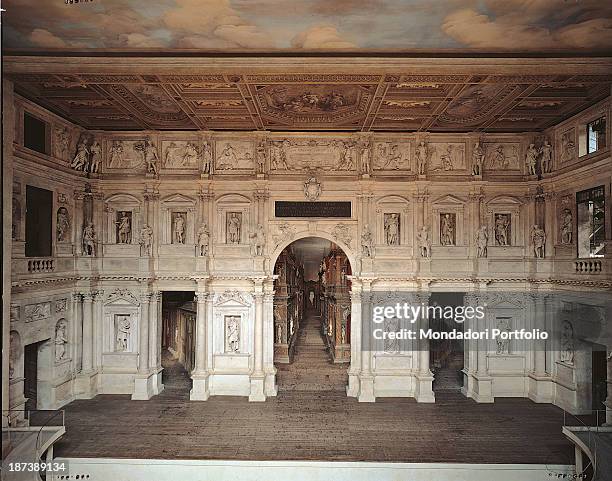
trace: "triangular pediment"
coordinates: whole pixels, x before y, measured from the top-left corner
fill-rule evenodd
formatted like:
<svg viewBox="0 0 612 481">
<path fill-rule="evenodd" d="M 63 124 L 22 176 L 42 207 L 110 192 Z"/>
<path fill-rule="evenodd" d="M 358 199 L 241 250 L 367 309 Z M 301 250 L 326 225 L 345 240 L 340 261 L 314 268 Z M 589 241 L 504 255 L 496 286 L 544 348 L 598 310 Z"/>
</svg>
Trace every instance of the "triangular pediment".
<svg viewBox="0 0 612 481">
<path fill-rule="evenodd" d="M 438 205 L 455 206 L 462 206 L 466 203 L 465 202 L 459 198 L 453 195 L 448 194 L 442 197 L 441 197 L 434 201 L 434 204 Z"/>
</svg>

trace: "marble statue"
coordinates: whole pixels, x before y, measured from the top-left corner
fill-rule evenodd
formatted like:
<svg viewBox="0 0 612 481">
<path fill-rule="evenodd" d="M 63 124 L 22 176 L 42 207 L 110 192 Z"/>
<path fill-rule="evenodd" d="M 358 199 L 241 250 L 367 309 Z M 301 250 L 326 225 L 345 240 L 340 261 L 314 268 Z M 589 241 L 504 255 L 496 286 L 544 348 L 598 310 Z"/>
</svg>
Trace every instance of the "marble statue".
<svg viewBox="0 0 612 481">
<path fill-rule="evenodd" d="M 528 172 L 528 175 L 537 175 L 537 158 L 538 152 L 533 143 L 531 143 L 528 148 L 526 154 L 526 164 Z"/>
<path fill-rule="evenodd" d="M 368 225 L 366 223 L 361 237 L 361 241 L 362 253 L 364 257 L 373 257 L 373 238 L 372 233 Z"/>
<path fill-rule="evenodd" d="M 400 349 L 399 339 L 394 336 L 385 336 L 384 341 L 384 352 L 389 354 L 393 354 L 397 353 Z M 384 325 L 384 333 L 394 333 L 399 331 L 399 318 L 390 318 L 385 320 Z"/>
<path fill-rule="evenodd" d="M 182 165 L 185 166 L 194 165 L 198 165 L 199 161 L 199 152 L 197 146 L 192 142 L 188 142 L 185 147 L 182 161 Z"/>
<path fill-rule="evenodd" d="M 503 338 L 500 336 L 496 338 L 497 349 L 496 354 L 501 355 L 505 354 L 509 354 L 509 338 Z M 497 329 L 501 332 L 510 332 L 511 330 L 507 319 L 500 319 L 497 325 Z"/>
<path fill-rule="evenodd" d="M 72 162 L 71 161 L 71 166 L 74 170 L 81 171 L 86 171 L 89 166 L 89 158 L 90 152 L 87 145 L 85 138 L 81 138 L 77 146 L 77 150 Z"/>
<path fill-rule="evenodd" d="M 117 168 L 122 166 L 124 162 L 124 150 L 123 145 L 121 141 L 113 141 L 112 145 L 110 149 L 110 156 L 109 167 L 113 168 Z"/>
<path fill-rule="evenodd" d="M 509 160 L 506 156 L 504 150 L 504 146 L 502 145 L 498 145 L 493 156 L 494 161 L 494 165 L 502 169 L 506 169 L 509 165 Z"/>
<path fill-rule="evenodd" d="M 428 149 L 426 143 L 422 140 L 416 148 L 415 154 L 417 163 L 418 173 L 420 175 L 425 175 L 427 167 Z"/>
<path fill-rule="evenodd" d="M 446 151 L 440 154 L 440 159 L 442 164 L 443 170 L 448 171 L 452 171 L 454 167 L 453 164 L 453 146 L 449 144 Z"/>
<path fill-rule="evenodd" d="M 222 151 L 219 156 L 218 161 L 218 168 L 221 170 L 231 170 L 236 168 L 238 164 L 238 157 L 234 148 L 230 143 L 226 143 Z"/>
<path fill-rule="evenodd" d="M 562 160 L 566 161 L 573 159 L 575 155 L 576 147 L 573 137 L 574 135 L 573 130 L 563 133 L 561 139 L 562 150 L 561 155 Z"/>
<path fill-rule="evenodd" d="M 83 255 L 88 256 L 96 256 L 95 247 L 96 236 L 93 223 L 91 222 L 84 226 L 82 239 L 83 247 Z"/>
<path fill-rule="evenodd" d="M 477 141 L 474 146 L 472 154 L 472 175 L 477 176 L 482 175 L 482 170 L 485 156 L 484 151 L 479 142 Z"/>
<path fill-rule="evenodd" d="M 89 172 L 94 173 L 99 173 L 100 166 L 102 159 L 102 149 L 98 141 L 94 141 L 89 150 L 91 157 L 90 165 L 89 168 Z"/>
<path fill-rule="evenodd" d="M 149 139 L 145 139 L 143 146 L 143 152 L 147 173 L 155 175 L 158 175 L 158 158 L 157 149 L 153 143 Z"/>
<path fill-rule="evenodd" d="M 496 214 L 495 217 L 495 228 L 494 228 L 496 244 L 500 246 L 509 246 L 510 244 L 509 234 L 511 223 L 509 214 Z"/>
<path fill-rule="evenodd" d="M 488 230 L 486 225 L 481 225 L 478 230 L 476 236 L 477 253 L 477 257 L 482 258 L 487 258 L 488 234 Z"/>
<path fill-rule="evenodd" d="M 250 234 L 250 238 L 253 239 L 253 254 L 256 256 L 264 256 L 264 251 L 266 240 L 266 235 L 265 230 L 262 224 L 258 224 L 256 229 L 254 233 Z"/>
<path fill-rule="evenodd" d="M 239 324 L 240 316 L 227 316 L 226 319 L 226 352 L 238 353 L 240 349 L 239 350 L 240 335 Z"/>
<path fill-rule="evenodd" d="M 257 145 L 256 153 L 257 167 L 257 173 L 262 175 L 265 171 L 266 151 L 266 142 L 262 139 Z"/>
<path fill-rule="evenodd" d="M 545 258 L 545 250 L 546 234 L 543 228 L 538 225 L 534 225 L 532 229 L 532 241 L 534 250 L 534 254 L 536 258 Z"/>
<path fill-rule="evenodd" d="M 370 153 L 371 143 L 369 142 L 364 142 L 362 146 L 361 159 L 361 170 L 363 174 L 369 174 L 371 169 L 370 157 Z"/>
<path fill-rule="evenodd" d="M 341 326 L 341 344 L 346 344 L 346 325 L 343 323 Z"/>
<path fill-rule="evenodd" d="M 446 213 L 442 215 L 441 219 L 440 234 L 440 241 L 441 245 L 446 246 L 451 246 L 455 245 L 455 215 Z"/>
<path fill-rule="evenodd" d="M 395 246 L 399 245 L 400 218 L 399 214 L 395 213 L 385 214 L 384 230 L 385 234 L 385 241 L 387 245 L 391 246 Z"/>
<path fill-rule="evenodd" d="M 57 322 L 55 333 L 55 356 L 56 362 L 61 361 L 66 358 L 66 346 L 68 343 L 66 329 L 66 323 L 63 319 Z"/>
<path fill-rule="evenodd" d="M 561 243 L 565 245 L 572 244 L 573 242 L 573 216 L 572 212 L 569 208 L 565 208 L 562 213 L 561 234 Z"/>
<path fill-rule="evenodd" d="M 116 352 L 123 352 L 128 351 L 129 345 L 129 341 L 131 333 L 131 324 L 130 319 L 128 315 L 118 315 L 116 322 L 115 347 Z"/>
<path fill-rule="evenodd" d="M 144 255 L 148 256 L 152 256 L 153 233 L 153 229 L 149 225 L 145 224 L 141 229 L 140 236 L 140 244 L 142 247 Z"/>
<path fill-rule="evenodd" d="M 116 236 L 118 244 L 131 244 L 131 218 L 126 210 L 119 213 L 119 220 L 115 222 L 117 231 Z"/>
<path fill-rule="evenodd" d="M 228 213 L 227 226 L 227 243 L 232 244 L 241 244 L 241 237 L 242 223 L 241 216 L 237 212 Z"/>
<path fill-rule="evenodd" d="M 56 219 L 56 240 L 59 242 L 64 242 L 68 240 L 68 236 L 70 233 L 70 220 L 68 210 L 63 206 L 58 209 Z"/>
<path fill-rule="evenodd" d="M 417 241 L 420 252 L 421 257 L 426 258 L 431 257 L 431 242 L 430 237 L 429 230 L 427 226 L 423 225 L 421 229 L 417 235 Z"/>
<path fill-rule="evenodd" d="M 561 333 L 561 346 L 560 361 L 569 364 L 573 364 L 574 362 L 575 353 L 574 336 L 573 327 L 571 323 L 567 321 L 563 321 L 563 325 Z"/>
<path fill-rule="evenodd" d="M 282 325 L 279 321 L 276 325 L 276 343 L 281 344 L 283 341 L 283 334 Z"/>
<path fill-rule="evenodd" d="M 213 160 L 212 147 L 210 141 L 204 141 L 203 145 L 202 160 L 202 174 L 212 174 L 211 168 L 212 169 Z"/>
<path fill-rule="evenodd" d="M 352 144 L 348 142 L 340 142 L 338 163 L 335 170 L 354 170 L 355 167 L 353 158 L 352 149 Z"/>
<path fill-rule="evenodd" d="M 183 213 L 175 213 L 174 220 L 174 242 L 180 244 L 185 244 L 185 239 L 186 221 Z"/>
<path fill-rule="evenodd" d="M 197 232 L 198 251 L 199 255 L 203 257 L 208 256 L 209 245 L 210 239 L 210 233 L 207 224 L 202 224 L 199 228 Z"/>
<path fill-rule="evenodd" d="M 54 130 L 54 153 L 56 157 L 61 159 L 65 159 L 68 153 L 70 142 L 70 135 L 67 127 L 59 128 L 59 127 Z"/>
<path fill-rule="evenodd" d="M 543 173 L 548 173 L 552 171 L 552 159 L 553 149 L 547 138 L 546 140 L 545 138 L 544 143 L 540 148 L 539 151 L 541 155 L 541 165 Z"/>
<path fill-rule="evenodd" d="M 20 337 L 17 331 L 11 331 L 9 337 L 9 377 L 10 379 L 14 378 L 15 373 L 22 347 Z"/>
</svg>

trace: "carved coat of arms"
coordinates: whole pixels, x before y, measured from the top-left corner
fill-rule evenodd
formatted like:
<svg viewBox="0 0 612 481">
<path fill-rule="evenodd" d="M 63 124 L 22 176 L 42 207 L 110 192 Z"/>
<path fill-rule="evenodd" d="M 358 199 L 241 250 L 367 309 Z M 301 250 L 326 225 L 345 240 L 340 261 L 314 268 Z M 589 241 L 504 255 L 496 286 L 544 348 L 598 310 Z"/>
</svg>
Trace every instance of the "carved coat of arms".
<svg viewBox="0 0 612 481">
<path fill-rule="evenodd" d="M 316 201 L 319 197 L 321 193 L 321 186 L 320 181 L 319 183 L 315 177 L 311 177 L 308 181 L 304 183 L 304 194 L 307 199 L 311 201 Z"/>
</svg>

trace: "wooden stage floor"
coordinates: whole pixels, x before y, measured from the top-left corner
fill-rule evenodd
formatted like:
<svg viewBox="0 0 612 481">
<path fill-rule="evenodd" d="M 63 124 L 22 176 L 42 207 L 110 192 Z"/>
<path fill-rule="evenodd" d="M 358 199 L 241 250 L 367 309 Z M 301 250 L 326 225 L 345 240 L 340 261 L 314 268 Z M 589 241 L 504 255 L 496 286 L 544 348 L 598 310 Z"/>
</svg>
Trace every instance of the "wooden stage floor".
<svg viewBox="0 0 612 481">
<path fill-rule="evenodd" d="M 213 397 L 205 402 L 189 402 L 187 383 L 168 379 L 165 392 L 147 401 L 132 401 L 126 395 L 100 395 L 93 399 L 75 401 L 66 406 L 66 434 L 56 446 L 55 455 L 63 457 L 91 457 L 159 459 L 375 461 L 388 462 L 573 464 L 573 448 L 561 432 L 563 418 L 561 409 L 547 404 L 536 404 L 526 399 L 499 399 L 493 404 L 478 404 L 456 392 L 438 392 L 436 404 L 418 404 L 413 399 L 381 398 L 375 403 L 360 403 L 341 392 L 284 391 L 262 403 L 250 403 L 243 397 Z"/>
</svg>

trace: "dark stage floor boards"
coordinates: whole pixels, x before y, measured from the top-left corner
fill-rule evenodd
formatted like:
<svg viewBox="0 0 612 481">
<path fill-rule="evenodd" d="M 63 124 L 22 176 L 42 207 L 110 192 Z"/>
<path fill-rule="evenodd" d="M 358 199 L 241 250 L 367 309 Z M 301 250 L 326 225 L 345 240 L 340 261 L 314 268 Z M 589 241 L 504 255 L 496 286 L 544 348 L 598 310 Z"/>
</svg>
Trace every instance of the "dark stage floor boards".
<svg viewBox="0 0 612 481">
<path fill-rule="evenodd" d="M 128 395 L 100 395 L 93 399 L 75 401 L 66 406 L 66 434 L 56 446 L 55 454 L 64 457 L 99 457 L 122 458 L 258 460 L 311 460 L 342 461 L 573 464 L 573 448 L 561 433 L 563 417 L 561 409 L 547 404 L 536 404 L 526 399 L 499 399 L 493 404 L 478 404 L 456 392 L 438 392 L 436 404 L 418 404 L 413 399 L 381 398 L 375 403 L 360 403 L 341 392 L 280 391 L 278 398 L 269 398 L 265 403 L 250 403 L 242 397 L 213 397 L 205 402 L 188 402 L 188 378 L 166 379 L 166 391 L 148 401 L 131 401 Z"/>
</svg>

